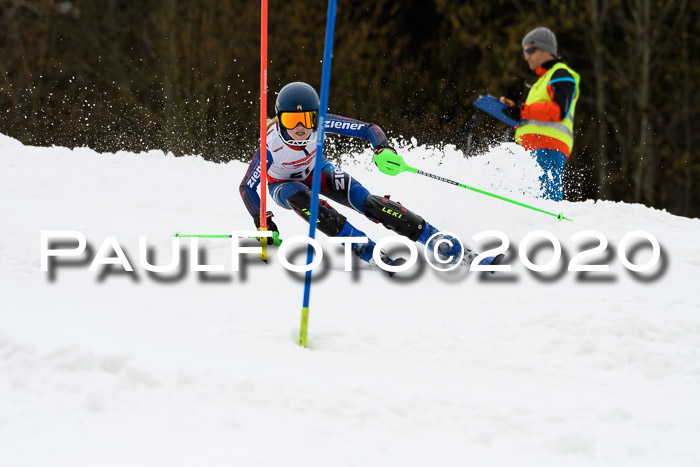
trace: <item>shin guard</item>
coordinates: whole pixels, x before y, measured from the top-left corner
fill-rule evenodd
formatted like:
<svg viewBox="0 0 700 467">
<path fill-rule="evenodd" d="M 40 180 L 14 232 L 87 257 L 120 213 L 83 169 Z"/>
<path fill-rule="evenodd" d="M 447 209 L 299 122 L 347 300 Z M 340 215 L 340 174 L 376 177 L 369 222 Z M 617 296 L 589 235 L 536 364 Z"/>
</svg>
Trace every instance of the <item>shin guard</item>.
<svg viewBox="0 0 700 467">
<path fill-rule="evenodd" d="M 319 199 L 317 226 L 318 230 L 331 237 L 337 236 L 339 234 L 346 222 L 346 217 L 341 214 L 324 201 Z M 302 190 L 289 197 L 287 200 L 288 204 L 301 216 L 308 222 L 310 217 L 311 192 L 307 190 Z"/>
<path fill-rule="evenodd" d="M 387 197 L 380 197 L 376 195 L 369 195 L 366 200 L 365 215 L 371 219 L 381 223 L 387 228 L 414 241 L 418 240 L 425 229 L 426 224 L 423 218 L 399 204 L 391 200 Z"/>
</svg>

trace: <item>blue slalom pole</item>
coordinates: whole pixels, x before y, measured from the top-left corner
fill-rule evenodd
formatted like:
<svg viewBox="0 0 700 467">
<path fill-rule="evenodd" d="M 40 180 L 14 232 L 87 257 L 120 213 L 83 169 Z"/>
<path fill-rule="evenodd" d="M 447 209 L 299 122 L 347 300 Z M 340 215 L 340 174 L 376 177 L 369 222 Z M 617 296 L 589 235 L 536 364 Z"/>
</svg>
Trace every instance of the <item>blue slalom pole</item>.
<svg viewBox="0 0 700 467">
<path fill-rule="evenodd" d="M 325 129 L 330 81 L 334 31 L 336 11 L 336 0 L 329 0 L 327 17 L 321 87 L 320 103 L 318 123 L 316 160 L 318 169 L 323 156 Z M 311 240 L 315 238 L 321 177 L 321 170 L 314 170 L 312 185 L 312 193 L 309 223 L 309 236 Z M 306 272 L 301 324 L 299 340 L 299 346 L 307 347 L 307 336 L 312 270 Z M 309 245 L 307 253 L 307 265 L 311 264 L 313 257 L 313 247 Z"/>
</svg>

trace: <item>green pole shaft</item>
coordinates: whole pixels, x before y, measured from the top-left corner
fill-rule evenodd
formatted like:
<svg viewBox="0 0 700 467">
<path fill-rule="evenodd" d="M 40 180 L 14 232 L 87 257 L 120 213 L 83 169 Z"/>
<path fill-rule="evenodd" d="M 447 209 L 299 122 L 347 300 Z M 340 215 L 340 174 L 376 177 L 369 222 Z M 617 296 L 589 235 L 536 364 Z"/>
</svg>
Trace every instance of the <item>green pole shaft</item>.
<svg viewBox="0 0 700 467">
<path fill-rule="evenodd" d="M 192 234 L 184 234 L 176 233 L 172 235 L 174 236 L 172 237 L 186 238 L 231 238 L 231 234 L 225 235 L 214 235 Z"/>
<path fill-rule="evenodd" d="M 231 238 L 230 234 L 215 235 L 197 234 L 187 234 L 175 233 L 172 237 L 187 238 Z M 273 237 L 273 244 L 276 246 L 280 246 L 282 243 L 282 239 L 279 238 L 279 234 L 277 232 L 273 232 L 272 239 Z M 258 239 L 258 237 L 249 237 L 251 238 Z"/>
<path fill-rule="evenodd" d="M 556 214 L 531 206 L 511 199 L 476 188 L 442 177 L 413 168 L 409 166 L 408 170 L 415 173 L 447 183 L 461 187 L 466 189 L 514 204 L 523 207 L 552 216 L 557 217 L 559 221 L 564 220 L 572 221 L 573 220 L 563 216 L 564 213 Z"/>
</svg>

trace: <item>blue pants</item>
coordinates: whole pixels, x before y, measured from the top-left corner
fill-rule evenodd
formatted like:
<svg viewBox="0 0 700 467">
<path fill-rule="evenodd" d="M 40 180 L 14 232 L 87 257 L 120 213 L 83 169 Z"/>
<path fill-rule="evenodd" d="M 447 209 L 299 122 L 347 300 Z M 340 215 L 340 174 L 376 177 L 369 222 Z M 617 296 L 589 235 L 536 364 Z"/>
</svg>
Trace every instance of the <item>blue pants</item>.
<svg viewBox="0 0 700 467">
<path fill-rule="evenodd" d="M 562 153 L 558 151 L 549 149 L 536 149 L 531 152 L 544 172 L 540 179 L 540 186 L 543 192 L 543 198 L 559 201 L 563 200 L 563 185 L 562 181 L 564 170 L 567 160 L 566 156 Z"/>
<path fill-rule="evenodd" d="M 333 165 L 325 159 L 317 160 L 315 170 L 321 170 L 321 193 L 330 199 L 364 214 L 367 198 L 370 192 L 348 174 Z M 284 181 L 270 184 L 269 191 L 277 204 L 286 209 L 291 209 L 286 199 L 302 190 L 311 190 L 313 171 L 305 181 Z"/>
<path fill-rule="evenodd" d="M 375 222 L 379 222 L 389 229 L 425 245 L 431 237 L 440 231 L 418 215 L 409 211 L 398 203 L 373 195 L 373 200 L 368 207 L 369 191 L 349 175 L 326 160 L 317 160 L 315 170 L 321 170 L 321 194 L 364 215 Z M 288 200 L 301 191 L 311 191 L 313 171 L 305 181 L 278 181 L 269 185 L 269 190 L 275 202 L 283 208 L 296 210 L 301 208 L 292 208 Z M 332 208 L 326 207 L 334 212 L 336 216 L 326 214 L 326 231 L 322 225 L 318 225 L 319 230 L 329 235 L 349 237 L 366 237 L 364 233 L 351 225 L 345 218 Z M 371 241 L 364 245 L 353 246 L 354 253 L 367 262 L 371 259 L 375 243 Z M 458 242 L 453 242 L 451 249 L 441 248 L 440 253 L 447 257 L 460 255 L 463 246 Z M 404 212 L 398 218 L 377 207 L 377 197 L 395 212 Z M 297 212 L 308 220 L 308 213 Z M 341 229 L 340 222 L 332 224 L 340 219 L 344 223 Z M 452 238 L 444 235 L 440 238 Z"/>
</svg>

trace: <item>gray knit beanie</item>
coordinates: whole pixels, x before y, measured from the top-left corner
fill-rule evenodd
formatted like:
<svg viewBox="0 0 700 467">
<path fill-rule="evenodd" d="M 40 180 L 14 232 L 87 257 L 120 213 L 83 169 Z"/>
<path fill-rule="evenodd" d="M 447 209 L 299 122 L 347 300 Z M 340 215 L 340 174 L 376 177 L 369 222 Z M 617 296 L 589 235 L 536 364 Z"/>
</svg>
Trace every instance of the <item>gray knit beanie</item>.
<svg viewBox="0 0 700 467">
<path fill-rule="evenodd" d="M 549 29 L 545 27 L 538 27 L 531 31 L 523 38 L 522 43 L 523 47 L 533 46 L 537 48 L 551 53 L 556 56 L 557 54 L 557 41 L 553 32 Z"/>
</svg>

